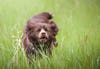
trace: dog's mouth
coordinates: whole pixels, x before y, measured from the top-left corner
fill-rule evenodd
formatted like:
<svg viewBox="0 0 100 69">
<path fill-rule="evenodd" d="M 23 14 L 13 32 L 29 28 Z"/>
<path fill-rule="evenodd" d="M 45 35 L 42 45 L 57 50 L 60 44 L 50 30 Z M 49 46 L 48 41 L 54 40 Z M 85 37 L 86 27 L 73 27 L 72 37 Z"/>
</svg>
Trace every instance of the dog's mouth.
<svg viewBox="0 0 100 69">
<path fill-rule="evenodd" d="M 47 37 L 45 36 L 43 36 L 39 39 L 47 39 Z"/>
<path fill-rule="evenodd" d="M 47 37 L 46 36 L 42 36 L 40 39 L 40 42 L 46 42 L 47 41 Z"/>
</svg>

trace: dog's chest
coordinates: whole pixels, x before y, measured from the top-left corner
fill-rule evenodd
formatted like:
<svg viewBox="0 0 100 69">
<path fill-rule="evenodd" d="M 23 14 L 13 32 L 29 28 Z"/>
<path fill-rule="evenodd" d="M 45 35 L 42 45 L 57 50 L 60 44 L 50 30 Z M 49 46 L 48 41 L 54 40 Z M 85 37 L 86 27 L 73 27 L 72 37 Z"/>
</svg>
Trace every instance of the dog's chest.
<svg viewBox="0 0 100 69">
<path fill-rule="evenodd" d="M 35 54 L 46 53 L 48 51 L 49 47 L 49 45 L 47 44 L 35 44 L 32 49 L 35 51 Z"/>
</svg>

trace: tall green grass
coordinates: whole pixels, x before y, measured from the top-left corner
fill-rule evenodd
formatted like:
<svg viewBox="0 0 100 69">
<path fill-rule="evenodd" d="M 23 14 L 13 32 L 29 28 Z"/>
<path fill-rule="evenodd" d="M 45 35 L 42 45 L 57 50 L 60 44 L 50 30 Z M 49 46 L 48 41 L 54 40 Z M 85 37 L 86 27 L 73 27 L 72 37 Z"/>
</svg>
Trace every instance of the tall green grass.
<svg viewBox="0 0 100 69">
<path fill-rule="evenodd" d="M 0 69 L 100 69 L 100 1 L 98 0 L 0 0 Z M 36 60 L 33 65 L 29 65 L 21 44 L 21 42 L 22 32 L 26 22 L 30 17 L 41 12 L 43 12 L 46 11 L 52 13 L 54 17 L 54 19 L 53 19 L 57 24 L 60 30 L 57 36 L 58 42 L 59 42 L 59 46 L 58 47 L 53 49 L 53 56 L 51 57 L 47 57 L 46 55 L 41 59 Z"/>
</svg>

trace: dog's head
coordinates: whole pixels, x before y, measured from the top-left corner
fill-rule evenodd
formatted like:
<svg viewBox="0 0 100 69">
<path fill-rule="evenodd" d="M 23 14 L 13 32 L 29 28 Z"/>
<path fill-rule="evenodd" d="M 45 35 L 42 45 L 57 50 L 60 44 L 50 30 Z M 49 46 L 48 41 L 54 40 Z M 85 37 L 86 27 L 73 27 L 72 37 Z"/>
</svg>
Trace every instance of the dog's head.
<svg viewBox="0 0 100 69">
<path fill-rule="evenodd" d="M 58 31 L 58 28 L 54 22 L 49 22 L 51 23 L 28 23 L 26 27 L 26 33 L 28 34 L 28 38 L 31 40 L 29 41 L 36 42 L 34 41 L 38 42 L 42 43 L 40 42 L 45 43 L 48 41 L 52 40 L 56 35 Z"/>
<path fill-rule="evenodd" d="M 43 42 L 44 43 L 53 39 L 53 37 L 54 39 L 58 31 L 58 28 L 55 22 L 51 21 L 48 20 L 52 19 L 52 15 L 46 12 L 43 13 L 39 14 L 35 16 L 28 20 L 25 30 L 25 32 L 28 36 L 29 40 L 32 42 Z"/>
</svg>

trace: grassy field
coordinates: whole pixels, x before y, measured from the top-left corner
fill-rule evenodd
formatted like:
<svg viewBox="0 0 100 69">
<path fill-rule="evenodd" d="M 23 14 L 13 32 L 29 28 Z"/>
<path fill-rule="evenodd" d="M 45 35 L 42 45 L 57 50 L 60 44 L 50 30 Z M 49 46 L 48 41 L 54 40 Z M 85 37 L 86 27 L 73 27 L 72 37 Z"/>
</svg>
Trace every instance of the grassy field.
<svg viewBox="0 0 100 69">
<path fill-rule="evenodd" d="M 0 69 L 100 69 L 100 1 L 98 0 L 0 0 Z M 21 42 L 22 32 L 26 22 L 30 17 L 41 12 L 43 12 L 46 11 L 52 13 L 54 17 L 54 19 L 59 27 L 60 30 L 58 36 L 57 34 L 58 43 L 59 41 L 59 45 L 58 47 L 53 49 L 53 57 L 48 57 L 44 55 L 45 56 L 41 59 L 35 61 L 33 65 L 30 66 L 28 63 L 23 50 L 21 46 Z"/>
</svg>

